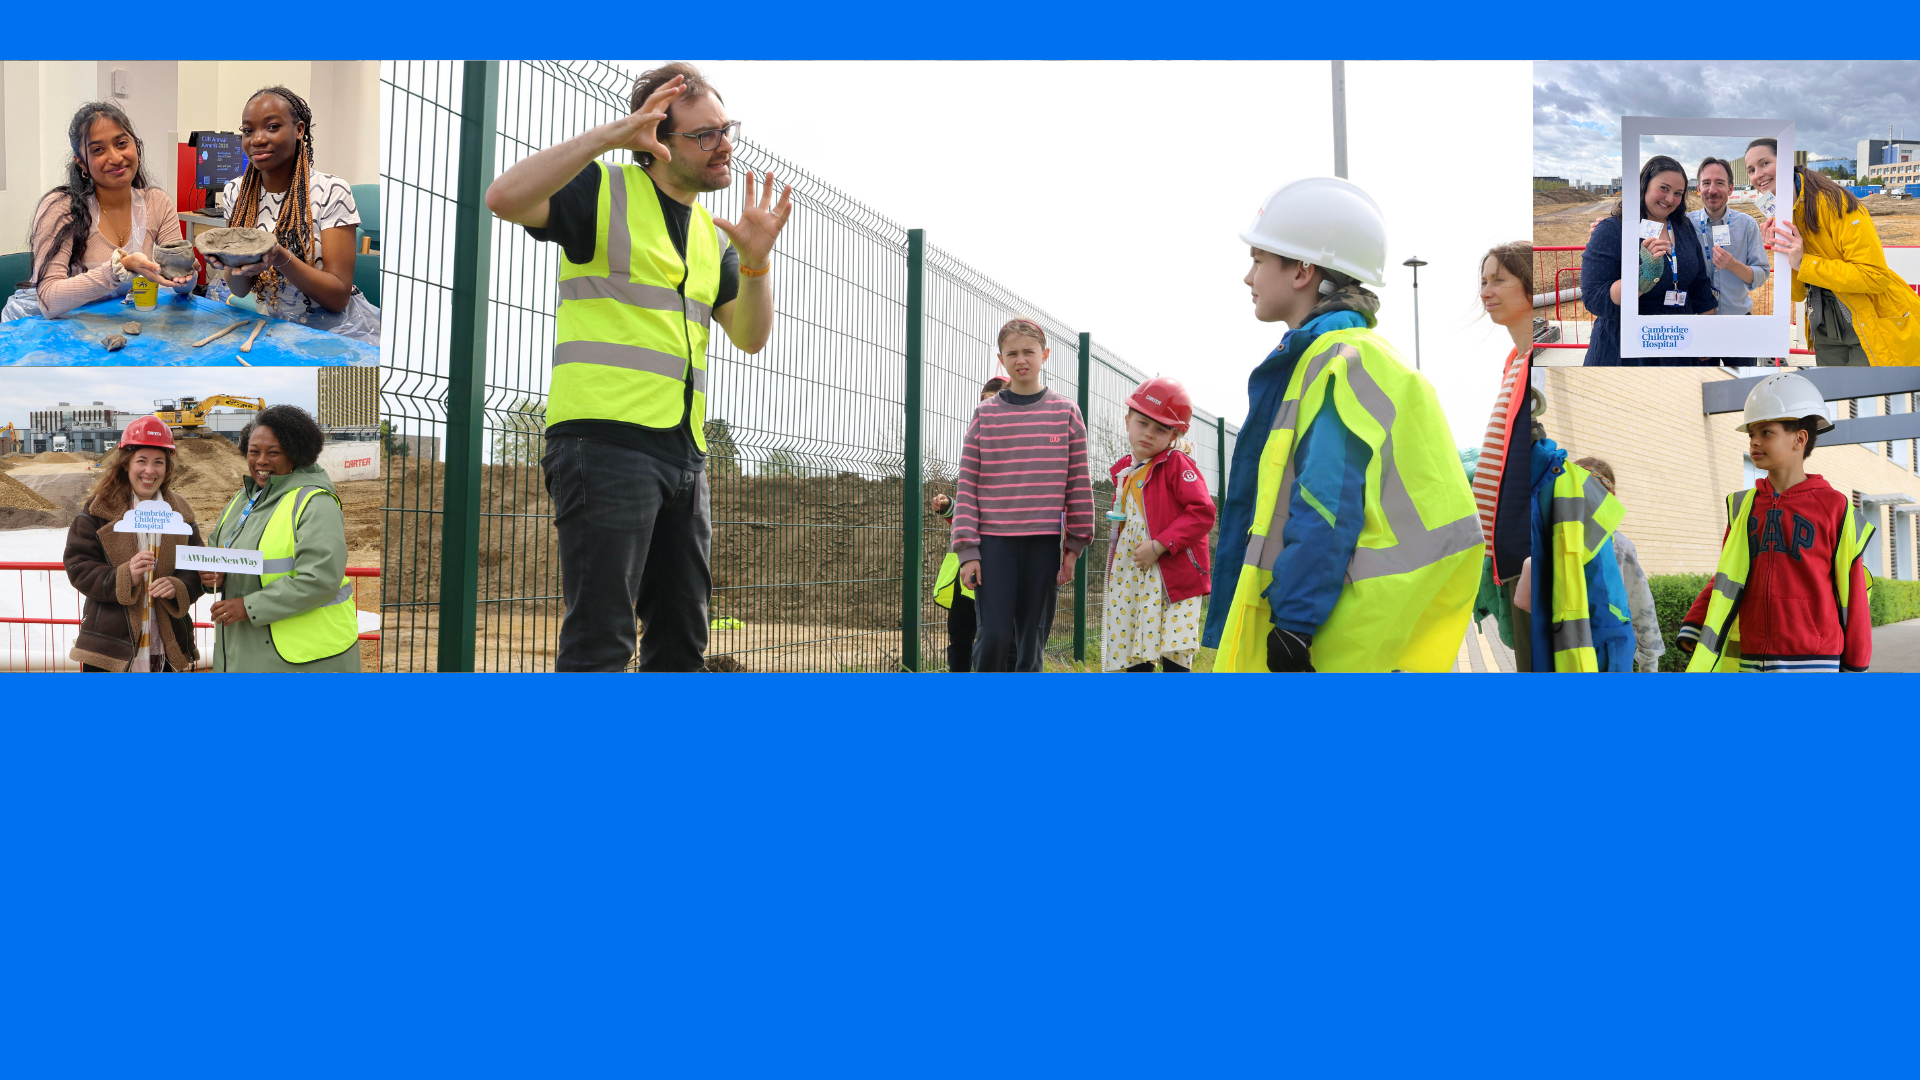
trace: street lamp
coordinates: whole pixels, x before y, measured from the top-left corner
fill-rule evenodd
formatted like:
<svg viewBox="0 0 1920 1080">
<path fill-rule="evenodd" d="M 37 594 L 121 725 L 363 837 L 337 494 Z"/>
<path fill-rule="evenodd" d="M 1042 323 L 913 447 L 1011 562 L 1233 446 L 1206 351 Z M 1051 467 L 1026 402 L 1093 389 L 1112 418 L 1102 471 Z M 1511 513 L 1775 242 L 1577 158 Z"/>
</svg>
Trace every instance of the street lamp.
<svg viewBox="0 0 1920 1080">
<path fill-rule="evenodd" d="M 1413 268 L 1414 308 L 1415 323 L 1416 371 L 1421 370 L 1419 331 L 1418 300 L 1418 268 L 1427 265 L 1426 261 L 1420 259 L 1416 256 L 1405 261 L 1402 265 Z"/>
</svg>

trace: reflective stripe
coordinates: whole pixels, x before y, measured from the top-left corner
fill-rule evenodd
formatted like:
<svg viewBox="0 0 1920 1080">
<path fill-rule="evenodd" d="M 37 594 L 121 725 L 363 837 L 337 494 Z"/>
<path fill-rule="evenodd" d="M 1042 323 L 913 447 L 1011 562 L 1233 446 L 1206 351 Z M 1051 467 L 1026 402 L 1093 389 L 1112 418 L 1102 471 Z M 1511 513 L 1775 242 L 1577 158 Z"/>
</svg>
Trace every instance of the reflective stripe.
<svg viewBox="0 0 1920 1080">
<path fill-rule="evenodd" d="M 1712 583 L 1713 589 L 1731 601 L 1738 601 L 1743 593 L 1743 584 L 1735 581 L 1724 573 L 1716 573 Z"/>
<path fill-rule="evenodd" d="M 1257 565 L 1271 574 L 1284 547 L 1284 529 L 1290 514 L 1290 499 L 1288 494 L 1294 486 L 1296 475 L 1295 460 L 1299 447 L 1296 441 L 1288 450 L 1287 463 L 1280 481 L 1268 532 L 1260 544 L 1249 543 L 1244 565 Z M 1273 432 L 1294 429 L 1304 396 L 1334 357 L 1341 356 L 1351 361 L 1359 359 L 1361 353 L 1354 347 L 1341 342 L 1312 358 L 1302 378 L 1301 396 L 1284 400 L 1276 415 Z"/>
<path fill-rule="evenodd" d="M 1342 346 L 1353 354 L 1348 371 L 1348 384 L 1361 404 L 1386 433 L 1381 448 L 1381 509 L 1397 542 L 1386 548 L 1356 548 L 1349 566 L 1348 580 L 1357 581 L 1414 571 L 1485 543 L 1476 508 L 1464 517 L 1427 530 L 1395 462 L 1392 430 L 1398 411 L 1371 376 L 1357 350 Z"/>
<path fill-rule="evenodd" d="M 1584 648 L 1589 649 L 1593 648 L 1590 622 L 1586 619 L 1574 619 L 1552 624 L 1551 633 L 1555 652 L 1561 652 Z"/>
<path fill-rule="evenodd" d="M 285 558 L 267 559 L 263 560 L 263 574 L 284 573 L 293 572 L 295 559 L 291 557 Z"/>
<path fill-rule="evenodd" d="M 570 341 L 556 344 L 552 366 L 575 363 L 597 364 L 653 373 L 678 381 L 684 381 L 688 365 L 684 356 L 623 344 L 592 341 Z M 697 368 L 696 389 L 704 389 L 704 373 Z"/>
<path fill-rule="evenodd" d="M 1716 628 L 1709 626 L 1703 626 L 1699 632 L 1697 648 L 1705 650 L 1709 653 L 1718 654 L 1721 650 L 1723 640 Z"/>
<path fill-rule="evenodd" d="M 631 279 L 631 237 L 627 209 L 627 178 L 625 170 L 609 167 L 602 163 L 602 181 L 610 186 L 610 217 L 607 243 L 608 275 Z"/>
<path fill-rule="evenodd" d="M 559 283 L 559 298 L 563 301 L 604 299 L 643 309 L 686 314 L 704 327 L 711 327 L 712 306 L 690 299 L 684 301 L 676 290 L 627 280 L 589 276 L 563 279 Z"/>
<path fill-rule="evenodd" d="M 353 599 L 354 589 L 350 582 L 341 588 L 332 604 L 323 606 L 331 606 L 351 601 Z"/>
</svg>

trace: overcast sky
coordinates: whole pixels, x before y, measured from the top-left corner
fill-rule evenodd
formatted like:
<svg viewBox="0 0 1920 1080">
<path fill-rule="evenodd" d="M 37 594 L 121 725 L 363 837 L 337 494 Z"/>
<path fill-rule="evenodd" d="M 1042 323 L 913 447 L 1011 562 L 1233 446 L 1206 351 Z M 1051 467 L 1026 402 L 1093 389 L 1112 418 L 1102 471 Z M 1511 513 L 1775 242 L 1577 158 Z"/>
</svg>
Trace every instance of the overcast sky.
<svg viewBox="0 0 1920 1080">
<path fill-rule="evenodd" d="M 1920 138 L 1920 64 L 1896 61 L 1827 61 L 1796 64 L 1773 61 L 1703 61 L 1635 62 L 1544 61 L 1533 64 L 1533 173 L 1600 182 L 1621 174 L 1618 118 L 1627 115 L 1684 118 L 1728 117 L 1781 118 L 1795 122 L 1798 145 L 1815 156 L 1854 159 L 1860 139 L 1886 138 L 1890 123 L 1907 138 Z M 1656 152 L 1672 153 L 1687 165 L 1690 180 L 1700 154 L 1687 158 L 1685 147 L 1698 145 L 1675 139 L 1673 147 L 1659 141 Z"/>
<path fill-rule="evenodd" d="M 1319 62 L 935 62 L 889 63 L 699 61 L 750 140 L 799 165 L 1006 285 L 1147 373 L 1172 374 L 1189 384 L 1198 404 L 1239 424 L 1246 414 L 1246 376 L 1276 343 L 1284 328 L 1256 322 L 1244 284 L 1249 252 L 1237 237 L 1272 190 L 1289 180 L 1333 172 L 1330 66 Z M 1530 236 L 1527 62 L 1348 62 L 1349 175 L 1382 205 L 1389 231 L 1389 284 L 1382 292 L 1381 330 L 1411 361 L 1415 351 L 1411 254 L 1422 257 L 1420 331 L 1424 364 L 1461 445 L 1479 444 L 1511 340 L 1481 314 L 1476 297 L 1481 256 L 1491 245 Z M 1439 167 L 1460 158 L 1462 131 L 1471 131 L 1472 168 Z M 1053 362 L 1071 362 L 1071 350 L 1056 349 Z"/>
<path fill-rule="evenodd" d="M 155 400 L 189 396 L 203 399 L 217 394 L 264 399 L 269 404 L 293 404 L 314 413 L 317 409 L 317 368 L 257 368 L 234 371 L 196 368 L 102 367 L 77 368 L 17 367 L 0 372 L 0 426 L 11 423 L 24 430 L 32 411 L 55 408 L 64 401 L 77 408 L 92 408 L 95 401 L 105 402 L 105 406 L 134 412 L 151 411 Z"/>
</svg>

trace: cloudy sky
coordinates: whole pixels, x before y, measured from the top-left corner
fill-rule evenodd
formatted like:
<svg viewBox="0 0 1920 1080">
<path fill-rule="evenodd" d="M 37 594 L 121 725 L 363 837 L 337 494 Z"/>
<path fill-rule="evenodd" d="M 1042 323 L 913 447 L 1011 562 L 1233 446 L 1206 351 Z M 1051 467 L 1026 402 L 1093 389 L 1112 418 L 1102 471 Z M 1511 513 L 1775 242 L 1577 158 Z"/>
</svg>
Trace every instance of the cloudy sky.
<svg viewBox="0 0 1920 1080">
<path fill-rule="evenodd" d="M 0 426 L 10 423 L 26 429 L 31 411 L 54 408 L 63 400 L 78 408 L 91 408 L 96 400 L 109 407 L 131 411 L 151 410 L 155 399 L 204 398 L 218 394 L 265 399 L 268 404 L 292 404 L 312 412 L 317 410 L 317 368 L 258 368 L 235 371 L 198 368 L 96 367 L 82 368 L 44 368 L 16 367 L 0 372 Z"/>
<path fill-rule="evenodd" d="M 1331 76 L 1328 62 L 971 62 L 857 63 L 700 61 L 749 139 L 810 171 L 1005 285 L 1144 371 L 1180 377 L 1200 404 L 1238 424 L 1246 414 L 1246 377 L 1285 329 L 1256 322 L 1243 281 L 1250 255 L 1237 236 L 1273 189 L 1296 178 L 1332 174 Z M 1380 330 L 1412 361 L 1415 352 L 1412 275 L 1402 261 L 1422 257 L 1420 333 L 1423 361 L 1461 446 L 1479 444 L 1511 339 L 1483 315 L 1476 298 L 1481 257 L 1490 246 L 1530 235 L 1526 62 L 1355 62 L 1346 64 L 1350 177 L 1381 203 L 1390 234 Z M 1458 156 L 1463 122 L 1472 130 L 1473 169 L 1434 167 Z"/>
<path fill-rule="evenodd" d="M 1920 63 L 1889 61 L 1827 61 L 1797 65 L 1763 61 L 1542 62 L 1533 65 L 1533 173 L 1594 181 L 1621 175 L 1618 120 L 1621 116 L 1786 118 L 1795 122 L 1798 145 L 1820 157 L 1854 158 L 1860 139 L 1886 137 L 1890 123 L 1906 138 L 1920 138 Z M 1687 164 L 1689 177 L 1701 156 L 1702 140 L 1661 140 L 1642 149 L 1672 154 Z"/>
</svg>

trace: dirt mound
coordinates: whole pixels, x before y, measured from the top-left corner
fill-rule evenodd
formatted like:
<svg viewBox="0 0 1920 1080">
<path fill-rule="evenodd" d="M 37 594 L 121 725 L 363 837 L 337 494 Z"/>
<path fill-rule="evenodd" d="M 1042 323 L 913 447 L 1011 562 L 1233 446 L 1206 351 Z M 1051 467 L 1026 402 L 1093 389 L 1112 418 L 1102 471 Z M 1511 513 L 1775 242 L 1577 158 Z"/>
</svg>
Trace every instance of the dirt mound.
<svg viewBox="0 0 1920 1080">
<path fill-rule="evenodd" d="M 69 528 L 76 515 L 70 511 L 29 509 L 0 506 L 0 531 L 47 528 Z"/>
<path fill-rule="evenodd" d="M 32 462 L 42 464 L 59 464 L 82 463 L 87 462 L 90 458 L 76 453 L 62 452 L 50 452 L 29 456 Z"/>
<path fill-rule="evenodd" d="M 1534 191 L 1534 206 L 1554 204 L 1573 204 L 1597 201 L 1612 197 L 1603 193 L 1593 192 L 1570 187 Z"/>
<path fill-rule="evenodd" d="M 11 476 L 0 474 L 0 507 L 6 507 L 29 510 L 60 510 L 58 504 L 45 498 Z"/>
<path fill-rule="evenodd" d="M 174 492 L 191 503 L 204 522 L 210 522 L 229 498 L 242 486 L 246 473 L 245 459 L 234 444 L 223 438 L 179 438 L 176 445 L 176 474 L 170 486 Z"/>
</svg>

